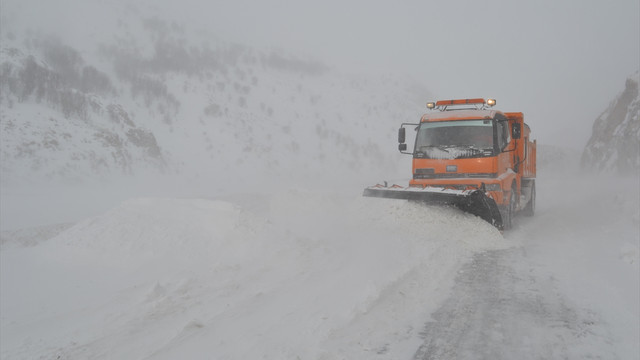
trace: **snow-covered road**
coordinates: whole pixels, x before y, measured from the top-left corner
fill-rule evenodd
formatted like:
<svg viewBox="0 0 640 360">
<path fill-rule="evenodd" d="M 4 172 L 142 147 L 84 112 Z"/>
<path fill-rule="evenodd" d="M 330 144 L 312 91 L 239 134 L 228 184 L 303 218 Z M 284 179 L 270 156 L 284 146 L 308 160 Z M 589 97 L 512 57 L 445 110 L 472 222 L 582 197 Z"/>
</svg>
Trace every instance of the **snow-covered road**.
<svg viewBox="0 0 640 360">
<path fill-rule="evenodd" d="M 581 359 L 587 358 L 626 359 L 639 358 L 640 331 L 638 245 L 640 235 L 638 179 L 621 179 L 601 178 L 574 178 L 568 191 L 566 179 L 539 182 L 539 209 L 534 218 L 519 218 L 515 228 L 504 236 L 518 245 L 514 248 L 478 253 L 460 270 L 450 296 L 434 314 L 424 329 L 424 342 L 415 355 L 415 359 Z M 606 188 L 601 184 L 616 184 Z"/>
<path fill-rule="evenodd" d="M 638 239 L 640 218 L 637 179 L 617 180 L 615 188 L 594 186 L 610 179 L 574 179 L 571 192 L 564 191 L 565 180 L 538 182 L 538 212 L 534 218 L 520 218 L 514 230 L 503 235 L 480 219 L 453 209 L 421 206 L 400 201 L 359 197 L 360 189 L 318 192 L 302 188 L 265 194 L 246 193 L 215 199 L 142 198 L 129 200 L 103 214 L 76 223 L 3 234 L 0 268 L 1 356 L 6 359 L 81 358 L 157 359 L 190 358 L 245 359 L 390 359 L 481 358 L 570 358 L 638 358 L 638 349 Z"/>
<path fill-rule="evenodd" d="M 461 269 L 452 293 L 441 308 L 432 315 L 434 320 L 426 325 L 424 335 L 425 341 L 415 355 L 415 359 L 561 359 L 614 358 L 616 353 L 606 326 L 598 315 L 587 309 L 581 309 L 567 299 L 553 278 L 541 276 L 532 268 L 522 262 L 527 260 L 522 248 L 479 253 Z"/>
</svg>

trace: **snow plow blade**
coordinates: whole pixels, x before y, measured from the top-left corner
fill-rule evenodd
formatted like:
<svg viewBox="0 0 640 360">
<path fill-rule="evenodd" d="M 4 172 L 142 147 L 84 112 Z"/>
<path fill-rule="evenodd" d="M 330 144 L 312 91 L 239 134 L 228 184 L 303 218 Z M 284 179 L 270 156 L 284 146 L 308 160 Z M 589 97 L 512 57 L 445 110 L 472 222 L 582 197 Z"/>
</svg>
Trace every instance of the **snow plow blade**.
<svg viewBox="0 0 640 360">
<path fill-rule="evenodd" d="M 424 202 L 425 204 L 442 205 L 453 205 L 466 212 L 470 213 L 479 217 L 501 230 L 503 230 L 503 224 L 502 217 L 496 203 L 493 199 L 486 195 L 484 191 L 476 189 L 470 190 L 459 190 L 435 187 L 415 188 L 404 187 L 397 185 L 387 186 L 381 185 L 366 187 L 362 195 L 366 197 L 375 197 L 393 199 L 400 199 Z"/>
</svg>

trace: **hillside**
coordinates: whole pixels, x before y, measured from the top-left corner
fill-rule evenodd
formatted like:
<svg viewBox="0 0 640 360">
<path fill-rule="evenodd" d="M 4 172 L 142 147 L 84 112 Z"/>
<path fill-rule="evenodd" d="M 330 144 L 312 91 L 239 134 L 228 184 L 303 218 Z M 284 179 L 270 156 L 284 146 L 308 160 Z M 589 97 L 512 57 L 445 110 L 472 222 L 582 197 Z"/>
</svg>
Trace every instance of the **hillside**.
<svg viewBox="0 0 640 360">
<path fill-rule="evenodd" d="M 75 48 L 56 38 L 33 31 L 22 34 L 4 31 L 0 53 L 1 159 L 2 185 L 58 180 L 64 182 L 83 183 L 123 176 L 180 174 L 181 178 L 207 178 L 228 183 L 246 180 L 247 184 L 304 174 L 303 180 L 330 178 L 325 170 L 331 168 L 340 173 L 362 175 L 362 171 L 384 174 L 394 173 L 399 155 L 392 151 L 397 123 L 413 119 L 421 110 L 429 92 L 414 83 L 383 76 L 373 79 L 347 75 L 314 60 L 304 60 L 281 51 L 256 49 L 193 35 L 193 29 L 153 17 L 138 19 L 136 32 L 122 26 L 109 39 L 86 48 Z"/>
<path fill-rule="evenodd" d="M 584 150 L 581 161 L 581 165 L 585 169 L 603 172 L 615 172 L 621 174 L 638 174 L 640 170 L 640 98 L 638 94 L 638 71 L 633 76 L 627 79 L 624 90 L 611 102 L 609 106 L 595 121 L 593 125 L 593 133 Z"/>
</svg>

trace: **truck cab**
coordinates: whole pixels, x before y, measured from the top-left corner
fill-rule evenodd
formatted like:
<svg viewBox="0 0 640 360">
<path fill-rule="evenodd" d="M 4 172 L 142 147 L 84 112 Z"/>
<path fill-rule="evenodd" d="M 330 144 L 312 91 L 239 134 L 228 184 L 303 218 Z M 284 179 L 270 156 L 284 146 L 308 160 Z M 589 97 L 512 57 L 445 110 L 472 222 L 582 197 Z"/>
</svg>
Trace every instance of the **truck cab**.
<svg viewBox="0 0 640 360">
<path fill-rule="evenodd" d="M 402 124 L 398 136 L 400 152 L 413 155 L 412 168 L 412 177 L 409 183 L 409 188 L 436 188 L 451 189 L 463 191 L 476 189 L 482 191 L 497 204 L 503 219 L 505 229 L 511 227 L 512 218 L 519 210 L 532 215 L 535 205 L 536 141 L 530 141 L 530 129 L 524 122 L 523 113 L 504 113 L 490 108 L 497 102 L 491 99 L 463 99 L 461 100 L 448 100 L 429 103 L 427 107 L 433 111 L 422 116 L 418 124 Z M 405 141 L 406 127 L 414 128 L 415 132 L 413 152 L 407 152 L 407 145 Z"/>
</svg>

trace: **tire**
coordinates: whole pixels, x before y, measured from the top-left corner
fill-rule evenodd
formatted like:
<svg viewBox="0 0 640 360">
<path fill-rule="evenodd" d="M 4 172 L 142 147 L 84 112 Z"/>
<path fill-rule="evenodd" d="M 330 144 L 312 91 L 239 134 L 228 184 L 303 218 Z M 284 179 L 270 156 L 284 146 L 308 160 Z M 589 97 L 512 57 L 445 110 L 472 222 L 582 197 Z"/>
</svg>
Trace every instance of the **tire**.
<svg viewBox="0 0 640 360">
<path fill-rule="evenodd" d="M 535 210 L 536 196 L 535 182 L 532 183 L 531 197 L 529 201 L 523 210 L 523 215 L 529 217 L 534 215 L 535 214 Z"/>
</svg>

